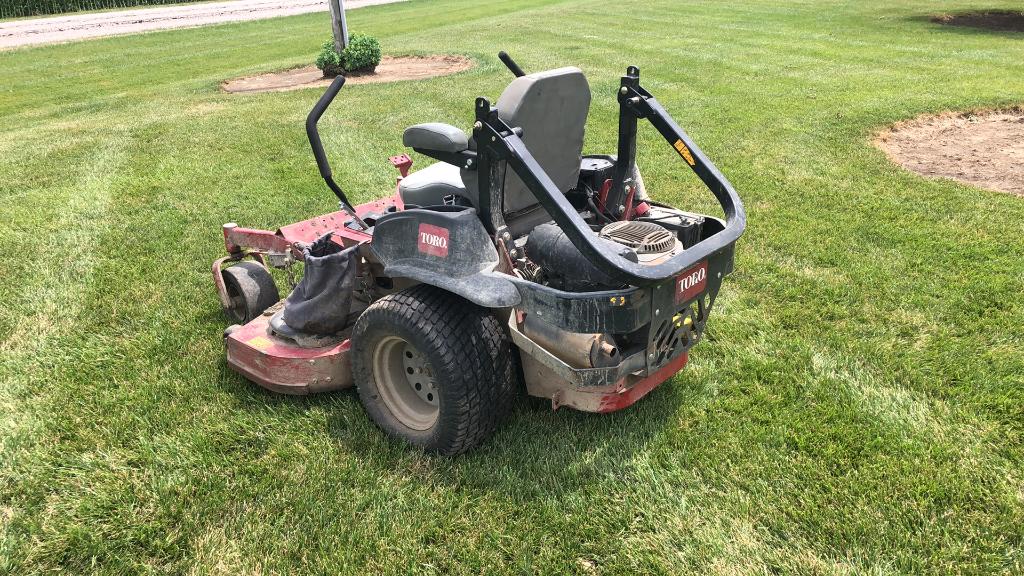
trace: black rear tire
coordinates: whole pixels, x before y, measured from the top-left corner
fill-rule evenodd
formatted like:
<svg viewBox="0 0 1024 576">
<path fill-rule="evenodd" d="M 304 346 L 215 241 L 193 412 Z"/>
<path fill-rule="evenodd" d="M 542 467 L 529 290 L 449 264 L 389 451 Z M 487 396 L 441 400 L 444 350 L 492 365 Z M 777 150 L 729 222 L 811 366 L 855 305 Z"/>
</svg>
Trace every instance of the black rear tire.
<svg viewBox="0 0 1024 576">
<path fill-rule="evenodd" d="M 280 296 L 274 280 L 267 269 L 256 261 L 243 261 L 223 269 L 222 274 L 231 304 L 225 311 L 229 318 L 240 324 L 245 324 L 257 317 L 280 300 Z"/>
<path fill-rule="evenodd" d="M 418 286 L 381 298 L 362 313 L 355 325 L 352 336 L 353 347 L 352 366 L 361 402 L 374 422 L 387 433 L 429 451 L 452 455 L 467 451 L 479 445 L 491 436 L 507 413 L 515 393 L 516 356 L 501 323 L 487 310 L 446 291 L 427 285 Z M 426 380 L 412 375 L 415 369 L 430 380 L 431 404 L 426 404 Z M 414 385 L 414 379 L 417 392 L 400 388 Z M 397 356 L 397 360 L 391 360 L 381 355 Z M 404 403 L 412 408 L 403 410 Z"/>
</svg>

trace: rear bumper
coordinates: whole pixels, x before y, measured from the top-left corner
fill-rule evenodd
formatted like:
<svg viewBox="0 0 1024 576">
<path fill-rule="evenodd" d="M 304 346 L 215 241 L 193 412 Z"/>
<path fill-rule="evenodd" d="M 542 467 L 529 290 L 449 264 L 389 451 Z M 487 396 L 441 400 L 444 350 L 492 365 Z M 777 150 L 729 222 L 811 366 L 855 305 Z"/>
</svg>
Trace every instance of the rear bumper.
<svg viewBox="0 0 1024 576">
<path fill-rule="evenodd" d="M 680 371 L 688 361 L 688 354 L 684 353 L 649 375 L 630 374 L 622 377 L 612 384 L 601 386 L 581 386 L 565 380 L 547 366 L 527 354 L 522 356 L 522 364 L 529 395 L 551 399 L 553 410 L 565 406 L 585 412 L 606 413 L 614 412 L 629 407 Z"/>
<path fill-rule="evenodd" d="M 508 326 L 513 342 L 519 349 L 524 378 L 528 393 L 532 396 L 551 399 L 553 409 L 565 406 L 581 411 L 604 413 L 618 411 L 631 405 L 682 369 L 688 361 L 688 348 L 680 349 L 655 368 L 646 351 L 637 352 L 625 358 L 616 366 L 605 368 L 578 368 L 571 366 L 525 334 L 519 327 L 516 313 L 511 313 L 509 319 Z"/>
</svg>

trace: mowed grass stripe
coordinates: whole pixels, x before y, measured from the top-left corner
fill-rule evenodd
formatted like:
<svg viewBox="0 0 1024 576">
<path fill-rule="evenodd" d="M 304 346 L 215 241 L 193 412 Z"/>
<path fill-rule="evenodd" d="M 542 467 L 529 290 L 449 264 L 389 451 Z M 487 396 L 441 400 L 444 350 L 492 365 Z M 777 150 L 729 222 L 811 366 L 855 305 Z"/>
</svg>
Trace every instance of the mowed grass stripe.
<svg viewBox="0 0 1024 576">
<path fill-rule="evenodd" d="M 1024 100 L 1020 43 L 1001 35 L 951 33 L 911 18 L 941 8 L 937 3 L 634 3 L 510 2 L 413 2 L 353 11 L 351 27 L 378 34 L 392 53 L 466 53 L 479 62 L 474 71 L 424 82 L 346 88 L 324 123 L 325 141 L 343 185 L 361 202 L 388 192 L 395 174 L 383 159 L 399 150 L 403 127 L 430 119 L 468 126 L 474 95 L 496 97 L 509 78 L 493 54 L 506 48 L 528 69 L 580 64 L 595 89 L 587 148 L 612 151 L 615 142 L 613 88 L 626 63 L 638 63 L 650 88 L 742 191 L 752 222 L 707 334 L 687 370 L 626 413 L 605 417 L 519 407 L 508 425 L 480 452 L 454 460 L 424 457 L 384 438 L 368 421 L 352 393 L 309 399 L 281 398 L 261 391 L 224 368 L 219 335 L 223 325 L 210 284 L 208 262 L 222 252 L 218 228 L 226 220 L 270 228 L 333 208 L 314 171 L 300 125 L 317 91 L 238 97 L 216 92 L 222 79 L 309 62 L 327 31 L 322 17 L 310 16 L 95 41 L 0 54 L 12 82 L 0 95 L 0 193 L 16 200 L 4 208 L 16 230 L 1 257 L 5 336 L 27 321 L 35 268 L 21 249 L 68 243 L 83 213 L 92 256 L 68 328 L 49 333 L 28 362 L 5 354 L 3 417 L 22 433 L 2 450 L 0 570 L 27 574 L 51 569 L 86 572 L 581 573 L 1012 573 L 1022 566 L 1021 389 L 1022 359 L 1020 200 L 901 172 L 868 144 L 876 126 L 922 111 Z M 641 137 L 644 178 L 660 199 L 707 209 L 713 204 L 656 136 Z M 125 148 L 112 172 L 102 215 L 81 204 L 65 214 L 71 187 L 108 143 L 120 138 Z M 74 62 L 67 75 L 36 75 L 41 56 Z"/>
</svg>

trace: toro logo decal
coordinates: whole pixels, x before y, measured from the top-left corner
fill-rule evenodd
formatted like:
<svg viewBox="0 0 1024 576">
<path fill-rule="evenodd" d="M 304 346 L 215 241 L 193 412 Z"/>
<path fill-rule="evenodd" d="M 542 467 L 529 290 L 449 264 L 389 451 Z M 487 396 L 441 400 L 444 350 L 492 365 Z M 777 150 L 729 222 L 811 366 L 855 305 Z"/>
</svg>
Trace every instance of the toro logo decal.
<svg viewBox="0 0 1024 576">
<path fill-rule="evenodd" d="M 707 262 L 706 260 L 685 271 L 676 278 L 676 302 L 680 303 L 691 299 L 698 295 L 705 290 L 706 286 L 707 272 Z"/>
<path fill-rule="evenodd" d="M 419 252 L 430 255 L 444 258 L 448 256 L 449 250 L 449 231 L 448 229 L 424 223 L 420 223 L 418 230 L 418 248 Z"/>
</svg>

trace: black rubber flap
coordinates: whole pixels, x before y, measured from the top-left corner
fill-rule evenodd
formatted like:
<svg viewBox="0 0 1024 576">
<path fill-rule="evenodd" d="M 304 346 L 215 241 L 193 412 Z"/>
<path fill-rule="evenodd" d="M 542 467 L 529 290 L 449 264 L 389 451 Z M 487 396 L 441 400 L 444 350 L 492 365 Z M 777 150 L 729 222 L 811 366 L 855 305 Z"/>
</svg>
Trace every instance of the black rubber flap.
<svg viewBox="0 0 1024 576">
<path fill-rule="evenodd" d="M 344 329 L 349 315 L 356 274 L 356 247 L 346 249 L 331 240 L 331 232 L 315 240 L 304 252 L 304 276 L 286 300 L 282 318 L 289 327 L 300 332 L 323 335 L 336 333 Z"/>
</svg>

